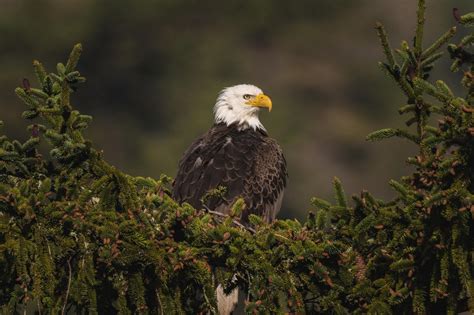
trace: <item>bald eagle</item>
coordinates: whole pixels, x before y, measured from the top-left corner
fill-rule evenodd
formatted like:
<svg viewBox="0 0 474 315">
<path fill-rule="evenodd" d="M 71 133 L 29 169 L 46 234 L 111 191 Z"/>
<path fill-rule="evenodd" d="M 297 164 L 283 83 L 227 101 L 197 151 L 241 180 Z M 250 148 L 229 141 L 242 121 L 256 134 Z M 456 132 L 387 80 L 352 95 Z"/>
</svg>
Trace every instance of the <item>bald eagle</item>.
<svg viewBox="0 0 474 315">
<path fill-rule="evenodd" d="M 246 206 L 241 215 L 240 219 L 243 224 L 248 224 L 248 218 L 251 213 L 261 216 L 267 223 L 274 220 L 281 206 L 287 179 L 286 162 L 281 149 L 275 140 L 269 137 L 258 116 L 260 108 L 266 108 L 271 112 L 272 100 L 256 86 L 245 84 L 224 88 L 219 94 L 214 106 L 215 122 L 211 129 L 194 141 L 184 154 L 179 163 L 179 169 L 173 185 L 173 198 L 180 203 L 186 202 L 199 209 L 203 207 L 222 213 L 228 214 L 234 202 L 239 198 L 243 198 Z M 238 290 L 234 289 L 229 295 L 225 294 L 222 285 L 218 284 L 216 292 L 219 315 L 230 314 L 238 303 Z M 225 188 L 223 195 L 209 198 L 204 198 L 209 192 L 221 187 Z"/>
<path fill-rule="evenodd" d="M 272 100 L 254 85 L 242 84 L 223 89 L 219 94 L 214 106 L 215 122 L 211 129 L 194 141 L 184 154 L 179 163 L 179 169 L 173 185 L 173 198 L 179 202 L 186 202 L 199 209 L 205 206 L 212 210 L 227 214 L 235 201 L 240 197 L 244 199 L 246 206 L 240 217 L 242 223 L 247 224 L 249 214 L 255 214 L 260 216 L 267 222 L 273 221 L 280 209 L 287 180 L 287 173 L 286 162 L 281 149 L 277 142 L 268 136 L 267 132 L 259 119 L 258 115 L 261 108 L 267 108 L 270 112 L 272 108 Z M 223 196 L 207 198 L 203 201 L 203 197 L 211 191 L 222 186 L 224 190 Z"/>
</svg>

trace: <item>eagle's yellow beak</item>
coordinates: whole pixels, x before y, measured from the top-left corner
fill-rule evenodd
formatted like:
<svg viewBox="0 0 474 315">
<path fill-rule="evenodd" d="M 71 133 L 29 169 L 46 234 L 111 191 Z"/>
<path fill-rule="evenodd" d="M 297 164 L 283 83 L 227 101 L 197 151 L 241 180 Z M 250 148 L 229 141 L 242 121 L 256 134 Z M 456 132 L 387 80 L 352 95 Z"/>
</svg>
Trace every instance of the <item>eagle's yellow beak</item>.
<svg viewBox="0 0 474 315">
<path fill-rule="evenodd" d="M 246 102 L 246 104 L 253 106 L 259 107 L 263 107 L 268 108 L 269 112 L 272 110 L 272 102 L 270 98 L 266 95 L 264 94 L 260 94 L 258 95 Z"/>
</svg>

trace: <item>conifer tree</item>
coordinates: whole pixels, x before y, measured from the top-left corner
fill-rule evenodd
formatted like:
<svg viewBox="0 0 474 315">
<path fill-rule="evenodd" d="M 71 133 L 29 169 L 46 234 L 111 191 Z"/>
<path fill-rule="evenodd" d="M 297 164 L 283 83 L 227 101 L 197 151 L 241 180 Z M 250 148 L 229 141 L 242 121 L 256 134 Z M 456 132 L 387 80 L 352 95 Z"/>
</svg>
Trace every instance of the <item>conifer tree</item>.
<svg viewBox="0 0 474 315">
<path fill-rule="evenodd" d="M 351 250 L 357 253 L 356 266 L 357 282 L 349 294 L 359 311 L 386 313 L 396 312 L 422 314 L 453 314 L 468 308 L 467 303 L 474 293 L 472 280 L 474 233 L 474 152 L 473 61 L 472 48 L 474 37 L 472 33 L 462 38 L 458 44 L 449 44 L 448 51 L 452 61 L 451 71 L 459 73 L 462 69 L 461 84 L 465 89 L 465 95 L 457 97 L 443 80 L 431 80 L 430 75 L 436 61 L 443 56 L 442 47 L 451 40 L 456 32 L 456 27 L 451 28 L 433 43 L 425 48 L 423 42 L 425 15 L 425 0 L 418 0 L 417 28 L 411 45 L 404 40 L 400 48 L 393 50 L 390 46 L 387 34 L 381 23 L 375 25 L 387 61 L 379 63 L 382 70 L 398 85 L 408 102 L 399 109 L 399 113 L 407 116 L 406 124 L 408 129 L 388 128 L 371 133 L 366 139 L 373 141 L 394 137 L 403 138 L 415 144 L 419 148 L 417 156 L 408 158 L 407 163 L 415 167 L 415 173 L 398 181 L 392 179 L 389 183 L 398 195 L 392 202 L 385 202 L 377 199 L 365 191 L 358 196 L 353 196 L 354 206 L 347 207 L 339 181 L 335 181 L 338 204 L 335 209 L 317 200 L 321 226 L 328 225 L 333 229 L 335 239 L 347 238 Z M 453 10 L 454 15 L 459 25 L 468 27 L 473 25 L 474 13 L 460 15 L 458 9 Z M 433 125 L 433 117 L 438 117 L 437 125 Z"/>
<path fill-rule="evenodd" d="M 443 54 L 444 46 L 455 36 L 456 28 L 452 28 L 426 48 L 423 42 L 426 2 L 419 0 L 417 26 L 413 44 L 404 41 L 399 49 L 392 50 L 385 30 L 379 22 L 376 27 L 386 58 L 379 66 L 399 86 L 408 101 L 398 112 L 407 116 L 407 128 L 379 130 L 369 135 L 368 140 L 379 140 L 396 136 L 412 142 L 419 148 L 417 155 L 406 160 L 415 167 L 414 173 L 390 184 L 398 194 L 394 200 L 387 202 L 375 198 L 366 190 L 348 201 L 340 181 L 335 179 L 335 205 L 316 197 L 311 200 L 316 210 L 302 223 L 296 220 L 279 220 L 268 226 L 257 216 L 249 217 L 253 227 L 244 227 L 236 220 L 245 205 L 242 199 L 236 202 L 230 215 L 220 215 L 209 209 L 194 209 L 187 204 L 179 205 L 169 197 L 169 177 L 163 176 L 159 179 L 129 176 L 111 165 L 82 133 L 93 118 L 78 111 L 71 96 L 86 79 L 76 69 L 82 48 L 79 44 L 74 47 L 66 63 L 57 63 L 56 72 L 47 72 L 40 62 L 34 61 L 33 66 L 38 84 L 35 88 L 26 78 L 15 92 L 27 107 L 22 116 L 32 123 L 27 127 L 30 137 L 24 142 L 0 136 L 0 307 L 3 313 L 175 314 L 216 313 L 215 282 L 222 283 L 228 292 L 238 287 L 247 293 L 245 305 L 247 313 L 391 314 L 397 312 L 405 314 L 454 313 L 474 308 L 472 301 L 473 287 L 474 201 L 473 34 L 469 34 L 447 48 L 454 72 L 458 74 L 466 94 L 457 97 L 445 82 L 430 77 L 434 64 Z M 462 14 L 454 10 L 455 18 L 462 28 L 474 25 L 474 13 Z M 433 116 L 439 120 L 433 126 Z"/>
</svg>

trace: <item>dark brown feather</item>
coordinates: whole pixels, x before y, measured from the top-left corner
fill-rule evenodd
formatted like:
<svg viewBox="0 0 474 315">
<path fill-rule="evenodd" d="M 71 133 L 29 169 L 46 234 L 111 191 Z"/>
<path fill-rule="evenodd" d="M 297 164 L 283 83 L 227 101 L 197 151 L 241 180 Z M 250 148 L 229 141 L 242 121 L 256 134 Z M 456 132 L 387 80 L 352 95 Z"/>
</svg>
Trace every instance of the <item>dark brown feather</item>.
<svg viewBox="0 0 474 315">
<path fill-rule="evenodd" d="M 173 197 L 179 202 L 187 202 L 198 209 L 204 207 L 200 199 L 210 191 L 221 186 L 227 188 L 223 198 L 211 198 L 206 202 L 206 206 L 224 213 L 228 213 L 233 202 L 240 197 L 244 198 L 246 205 L 246 209 L 242 214 L 241 220 L 246 222 L 250 213 L 260 215 L 268 222 L 273 220 L 280 208 L 287 179 L 286 163 L 281 149 L 275 140 L 269 137 L 265 131 L 249 129 L 240 130 L 234 125 L 216 124 L 206 134 L 194 141 L 184 154 L 179 164 L 179 169 L 173 187 Z"/>
</svg>

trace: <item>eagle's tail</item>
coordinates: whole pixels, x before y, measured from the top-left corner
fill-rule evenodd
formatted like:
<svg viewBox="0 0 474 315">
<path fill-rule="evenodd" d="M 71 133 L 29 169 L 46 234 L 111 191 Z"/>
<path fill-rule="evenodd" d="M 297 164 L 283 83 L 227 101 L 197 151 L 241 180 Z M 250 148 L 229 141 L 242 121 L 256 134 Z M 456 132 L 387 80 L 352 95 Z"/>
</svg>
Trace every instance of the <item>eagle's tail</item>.
<svg viewBox="0 0 474 315">
<path fill-rule="evenodd" d="M 238 301 L 238 288 L 236 288 L 228 294 L 228 295 L 224 293 L 224 291 L 223 287 L 219 284 L 216 290 L 217 301 L 218 311 L 220 315 L 230 315 L 234 310 L 237 305 Z"/>
</svg>

